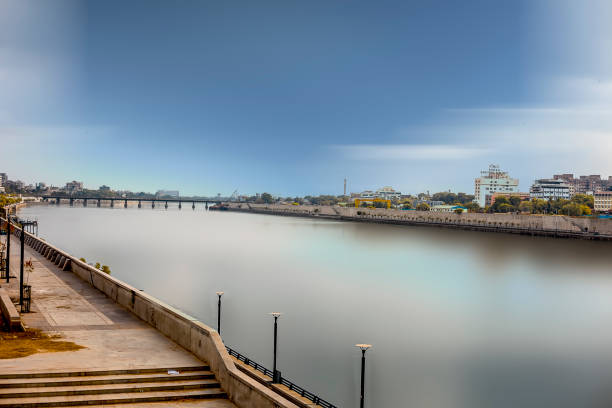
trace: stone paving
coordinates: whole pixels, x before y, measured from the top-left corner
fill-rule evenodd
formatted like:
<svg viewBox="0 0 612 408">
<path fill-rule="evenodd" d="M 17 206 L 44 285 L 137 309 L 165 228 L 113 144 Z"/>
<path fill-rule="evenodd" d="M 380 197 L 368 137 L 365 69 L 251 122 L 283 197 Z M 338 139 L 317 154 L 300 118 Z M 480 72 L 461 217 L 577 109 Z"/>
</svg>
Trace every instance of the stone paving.
<svg viewBox="0 0 612 408">
<path fill-rule="evenodd" d="M 27 279 L 32 288 L 32 300 L 31 313 L 22 314 L 22 320 L 26 327 L 44 330 L 47 334 L 59 334 L 63 340 L 71 341 L 86 348 L 77 351 L 40 353 L 17 359 L 0 359 L 0 374 L 64 371 L 120 369 L 201 366 L 203 362 L 121 307 L 69 271 L 62 271 L 35 251 L 25 246 L 25 260 L 32 259 L 35 269 Z M 235 406 L 227 400 L 202 400 L 164 403 L 134 404 L 143 407 L 175 406 L 227 408 Z M 19 252 L 18 239 L 13 239 L 11 251 L 11 275 L 19 276 Z M 3 287 L 7 287 L 12 298 L 18 298 L 18 279 L 12 279 L 10 284 L 0 283 Z"/>
</svg>

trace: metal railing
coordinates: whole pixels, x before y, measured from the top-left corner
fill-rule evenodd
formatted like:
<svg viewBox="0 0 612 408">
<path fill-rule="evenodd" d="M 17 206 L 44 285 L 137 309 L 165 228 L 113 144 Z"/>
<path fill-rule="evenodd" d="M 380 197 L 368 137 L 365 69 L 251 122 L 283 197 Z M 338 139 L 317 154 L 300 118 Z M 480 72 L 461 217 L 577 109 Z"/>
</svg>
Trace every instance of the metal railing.
<svg viewBox="0 0 612 408">
<path fill-rule="evenodd" d="M 310 392 L 281 376 L 280 383 L 301 396 L 324 408 L 338 408 L 338 407 Z M 273 378 L 273 371 L 252 360 L 227 346 L 226 347 L 229 354 L 245 364 L 251 367 L 267 376 Z"/>
</svg>

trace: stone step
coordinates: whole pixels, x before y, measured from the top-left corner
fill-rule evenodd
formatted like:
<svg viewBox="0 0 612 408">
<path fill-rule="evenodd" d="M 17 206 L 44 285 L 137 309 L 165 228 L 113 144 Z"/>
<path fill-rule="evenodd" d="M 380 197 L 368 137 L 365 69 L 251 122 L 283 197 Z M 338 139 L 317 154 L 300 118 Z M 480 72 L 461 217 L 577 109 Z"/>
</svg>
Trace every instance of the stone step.
<svg viewBox="0 0 612 408">
<path fill-rule="evenodd" d="M 90 385 L 82 386 L 51 386 L 36 388 L 35 387 L 0 389 L 0 402 L 4 398 L 31 398 L 78 395 L 116 394 L 121 393 L 149 392 L 179 390 L 193 390 L 211 388 L 219 388 L 220 384 L 216 380 L 207 379 L 205 380 L 175 381 L 169 382 L 153 382 L 149 383 L 121 384 Z"/>
<path fill-rule="evenodd" d="M 213 373 L 209 371 L 190 371 L 177 374 L 158 373 L 150 374 L 116 375 L 85 376 L 63 377 L 43 377 L 28 379 L 21 378 L 0 380 L 0 389 L 7 388 L 18 388 L 72 386 L 118 384 L 141 383 L 185 381 L 190 380 L 206 380 L 215 378 Z"/>
<path fill-rule="evenodd" d="M 206 371 L 210 370 L 210 366 L 190 366 L 186 367 L 151 368 L 118 369 L 112 370 L 89 370 L 66 372 L 67 371 L 57 372 L 24 373 L 0 374 L 0 379 L 12 379 L 25 378 L 29 379 L 36 378 L 76 377 L 83 376 L 102 376 L 115 375 L 138 374 L 166 373 L 170 370 L 173 370 L 181 372 L 196 371 Z"/>
<path fill-rule="evenodd" d="M 32 398 L 9 398 L 0 400 L 0 408 L 10 407 L 17 408 L 50 407 L 75 406 L 107 405 L 112 404 L 131 404 L 152 402 L 173 401 L 188 399 L 224 399 L 228 397 L 225 392 L 219 388 L 210 388 L 212 389 L 192 390 L 184 390 L 149 392 L 140 392 L 111 395 L 106 394 L 79 396 L 78 395 Z"/>
</svg>

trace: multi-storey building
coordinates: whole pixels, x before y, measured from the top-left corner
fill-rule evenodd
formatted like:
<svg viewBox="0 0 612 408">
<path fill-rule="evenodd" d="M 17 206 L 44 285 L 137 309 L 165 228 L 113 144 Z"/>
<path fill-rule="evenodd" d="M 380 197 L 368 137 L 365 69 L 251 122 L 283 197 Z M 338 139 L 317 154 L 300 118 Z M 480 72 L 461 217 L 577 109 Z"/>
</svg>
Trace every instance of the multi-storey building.
<svg viewBox="0 0 612 408">
<path fill-rule="evenodd" d="M 594 210 L 600 212 L 607 212 L 612 211 L 612 191 L 598 191 L 593 194 L 594 198 Z"/>
<path fill-rule="evenodd" d="M 571 199 L 570 189 L 570 185 L 563 180 L 559 179 L 537 179 L 530 189 L 530 197 L 534 198 L 550 200 L 553 199 Z"/>
<path fill-rule="evenodd" d="M 74 193 L 79 192 L 83 190 L 83 182 L 79 182 L 74 180 L 66 183 L 65 190 L 66 192 L 71 194 Z"/>
<path fill-rule="evenodd" d="M 482 207 L 486 206 L 487 196 L 492 196 L 495 192 L 512 193 L 519 193 L 519 188 L 518 187 L 519 183 L 518 179 L 511 178 L 507 172 L 501 170 L 498 165 L 490 164 L 488 170 L 481 172 L 481 177 L 475 179 L 475 201 Z"/>
<path fill-rule="evenodd" d="M 574 174 L 558 174 L 553 176 L 553 179 L 566 181 L 565 182 L 569 185 L 572 190 L 572 196 L 575 194 L 586 194 L 598 191 L 605 190 L 612 185 L 612 176 L 607 179 L 609 180 L 602 179 L 600 175 L 585 175 L 574 178 Z"/>
<path fill-rule="evenodd" d="M 0 173 L 0 186 L 4 186 L 4 184 L 8 181 L 8 177 L 6 173 Z"/>
<path fill-rule="evenodd" d="M 378 198 L 391 200 L 396 199 L 401 199 L 401 192 L 394 190 L 391 186 L 386 186 L 374 191 L 370 190 L 366 190 L 359 194 L 359 198 L 367 199 L 371 199 Z"/>
</svg>

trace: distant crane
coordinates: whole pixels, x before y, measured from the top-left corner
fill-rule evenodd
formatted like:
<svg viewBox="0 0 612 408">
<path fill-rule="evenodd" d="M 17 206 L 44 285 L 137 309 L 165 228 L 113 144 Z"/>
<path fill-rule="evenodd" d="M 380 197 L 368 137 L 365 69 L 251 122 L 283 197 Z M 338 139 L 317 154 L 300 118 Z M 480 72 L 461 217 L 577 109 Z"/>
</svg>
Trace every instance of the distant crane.
<svg viewBox="0 0 612 408">
<path fill-rule="evenodd" d="M 231 194 L 230 199 L 230 201 L 238 201 L 238 191 L 237 189 Z"/>
</svg>

